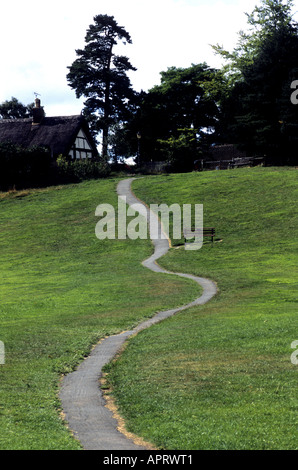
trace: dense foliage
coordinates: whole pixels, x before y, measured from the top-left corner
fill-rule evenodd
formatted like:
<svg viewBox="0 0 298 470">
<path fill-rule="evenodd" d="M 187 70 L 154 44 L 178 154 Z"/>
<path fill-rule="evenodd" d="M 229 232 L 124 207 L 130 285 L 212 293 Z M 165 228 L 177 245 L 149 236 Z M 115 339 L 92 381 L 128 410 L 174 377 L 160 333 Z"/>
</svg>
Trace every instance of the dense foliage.
<svg viewBox="0 0 298 470">
<path fill-rule="evenodd" d="M 219 70 L 210 69 L 205 63 L 183 68 L 170 67 L 167 71 L 161 72 L 161 83 L 148 91 L 140 93 L 137 110 L 131 114 L 131 118 L 126 125 L 119 126 L 110 144 L 114 156 L 125 156 L 138 155 L 137 163 L 156 161 L 168 161 L 172 170 L 185 171 L 192 169 L 195 160 L 207 157 L 210 144 L 223 143 L 235 144 L 250 156 L 263 156 L 267 164 L 293 164 L 296 160 L 296 151 L 298 123 L 298 109 L 291 101 L 291 85 L 298 76 L 298 28 L 292 17 L 293 0 L 262 0 L 259 6 L 256 6 L 251 14 L 247 14 L 248 32 L 239 31 L 239 43 L 231 53 L 222 47 L 213 45 L 214 50 L 226 60 L 226 64 Z M 139 142 L 136 135 L 140 133 L 141 137 Z"/>
<path fill-rule="evenodd" d="M 151 89 L 141 100 L 139 112 L 134 123 L 134 127 L 138 126 L 142 136 L 142 147 L 141 160 L 167 160 L 176 169 L 192 169 L 192 164 L 202 153 L 209 135 L 213 132 L 218 113 L 218 109 L 215 100 L 204 91 L 203 83 L 211 83 L 217 71 L 209 68 L 206 64 L 197 64 L 185 69 L 173 67 L 161 73 L 161 84 Z"/>
<path fill-rule="evenodd" d="M 19 189 L 33 187 L 41 187 L 54 184 L 76 183 L 84 180 L 102 178 L 110 175 L 110 168 L 108 164 L 101 160 L 80 160 L 70 161 L 61 155 L 58 157 L 57 162 L 53 161 L 48 150 L 43 147 L 24 148 L 20 146 L 8 142 L 6 143 L 0 143 L 0 191 L 6 191 L 12 189 Z"/>
<path fill-rule="evenodd" d="M 51 158 L 49 153 L 44 147 L 35 147 L 28 149 L 8 142 L 6 143 L 0 143 L 0 190 L 5 190 L 13 188 L 21 188 L 40 185 L 49 183 L 49 177 L 51 170 Z"/>
<path fill-rule="evenodd" d="M 276 0 L 264 0 L 261 6 L 255 8 L 252 14 L 248 16 L 248 23 L 252 26 L 250 34 L 241 33 L 239 45 L 231 54 L 221 48 L 216 48 L 218 52 L 230 62 L 225 74 L 230 77 L 230 91 L 222 101 L 220 126 L 221 136 L 226 140 L 236 143 L 252 155 L 258 154 L 265 155 L 268 163 L 281 164 L 294 163 L 296 150 L 298 123 L 298 109 L 290 102 L 291 84 L 298 75 L 298 29 L 297 24 L 292 21 L 291 12 L 292 1 L 284 2 Z"/>
<path fill-rule="evenodd" d="M 64 182 L 70 183 L 84 181 L 84 180 L 102 178 L 108 176 L 110 173 L 110 168 L 108 164 L 103 160 L 91 160 L 87 159 L 83 160 L 71 160 L 67 159 L 61 155 L 57 160 L 57 166 L 54 171 L 54 178 L 56 182 Z"/>
<path fill-rule="evenodd" d="M 226 60 L 226 64 L 219 70 L 210 68 L 206 63 L 193 64 L 185 68 L 171 67 L 161 73 L 160 84 L 145 92 L 136 93 L 132 88 L 128 73 L 135 69 L 127 57 L 117 54 L 118 43 L 132 43 L 130 35 L 112 16 L 98 14 L 86 32 L 86 47 L 75 51 L 78 57 L 69 68 L 68 81 L 78 97 L 86 97 L 84 112 L 94 137 L 102 135 L 102 165 L 80 162 L 59 162 L 60 177 L 74 178 L 107 173 L 107 161 L 117 162 L 133 156 L 139 168 L 155 162 L 164 162 L 166 168 L 172 171 L 188 171 L 193 169 L 196 161 L 209 158 L 208 151 L 212 144 L 234 144 L 251 156 L 265 157 L 266 164 L 290 165 L 297 163 L 296 148 L 298 141 L 298 107 L 292 98 L 293 84 L 298 83 L 298 25 L 293 20 L 293 0 L 261 0 L 260 5 L 255 7 L 251 14 L 247 14 L 248 30 L 239 32 L 238 46 L 230 52 L 217 45 L 211 47 Z M 5 168 L 6 176 L 2 176 L 2 187 L 16 185 L 21 177 L 26 184 L 40 173 L 41 179 L 48 164 L 47 157 L 37 161 L 34 177 L 29 162 L 33 157 L 32 149 L 24 159 L 24 150 L 16 149 L 16 156 L 12 157 L 10 144 L 5 144 L 1 151 L 1 168 Z M 0 119 L 16 119 L 30 116 L 32 105 L 25 106 L 14 97 L 0 105 Z M 3 148 L 7 154 L 3 158 Z M 15 170 L 16 176 L 10 175 Z"/>
<path fill-rule="evenodd" d="M 11 100 L 7 100 L 0 104 L 0 119 L 12 119 L 27 118 L 31 116 L 34 103 L 32 103 L 28 105 L 27 106 L 21 103 L 17 98 L 11 96 Z"/>
</svg>

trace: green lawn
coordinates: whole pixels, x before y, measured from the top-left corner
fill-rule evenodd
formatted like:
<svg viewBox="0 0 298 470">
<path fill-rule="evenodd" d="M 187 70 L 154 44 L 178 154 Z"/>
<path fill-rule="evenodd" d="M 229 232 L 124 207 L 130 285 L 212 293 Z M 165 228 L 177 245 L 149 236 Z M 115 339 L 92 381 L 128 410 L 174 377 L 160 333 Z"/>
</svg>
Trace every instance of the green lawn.
<svg viewBox="0 0 298 470">
<path fill-rule="evenodd" d="M 298 414 L 297 381 L 298 366 L 291 363 L 291 343 L 298 339 L 297 322 L 298 249 L 297 170 L 293 168 L 256 168 L 149 177 L 133 182 L 134 193 L 147 203 L 204 204 L 204 226 L 216 226 L 216 241 L 213 245 L 207 241 L 199 251 L 185 251 L 183 247 L 174 247 L 159 263 L 171 271 L 191 273 L 210 278 L 217 282 L 219 291 L 217 296 L 204 306 L 192 308 L 142 332 L 132 339 L 120 359 L 106 368 L 121 414 L 125 417 L 128 429 L 150 441 L 159 448 L 177 450 L 220 449 L 297 449 Z"/>
<path fill-rule="evenodd" d="M 74 440 L 61 419 L 57 395 L 60 376 L 71 371 L 89 353 L 92 346 L 102 337 L 129 329 L 163 308 L 182 305 L 196 297 L 198 289 L 191 281 L 153 273 L 141 266 L 141 261 L 152 253 L 151 241 L 109 240 L 99 241 L 95 235 L 95 226 L 98 220 L 94 213 L 97 205 L 102 203 L 117 204 L 116 185 L 118 180 L 108 179 L 52 188 L 6 193 L 0 193 L 0 258 L 1 272 L 0 295 L 0 339 L 5 345 L 5 364 L 0 366 L 0 450 L 30 449 L 41 450 L 64 450 L 80 448 L 79 444 Z"/>
</svg>

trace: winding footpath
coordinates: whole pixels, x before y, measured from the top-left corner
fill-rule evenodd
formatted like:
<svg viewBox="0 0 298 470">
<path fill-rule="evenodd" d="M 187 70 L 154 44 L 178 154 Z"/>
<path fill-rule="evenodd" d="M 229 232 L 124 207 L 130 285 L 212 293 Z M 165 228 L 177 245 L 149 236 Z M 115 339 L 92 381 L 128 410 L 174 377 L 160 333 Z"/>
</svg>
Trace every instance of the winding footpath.
<svg viewBox="0 0 298 470">
<path fill-rule="evenodd" d="M 150 326 L 181 311 L 193 306 L 206 304 L 217 292 L 215 283 L 207 279 L 183 273 L 172 273 L 160 267 L 156 261 L 169 250 L 169 241 L 161 228 L 158 217 L 151 213 L 149 208 L 133 195 L 130 187 L 134 177 L 120 182 L 117 188 L 117 193 L 121 198 L 125 198 L 128 205 L 132 206 L 136 204 L 139 212 L 149 221 L 153 215 L 154 224 L 150 223 L 150 236 L 155 249 L 153 255 L 142 263 L 146 267 L 152 271 L 176 275 L 192 279 L 204 288 L 201 296 L 185 306 L 157 313 L 154 317 L 138 325 L 135 329 L 113 336 L 108 337 L 99 343 L 93 350 L 89 357 L 84 360 L 75 371 L 64 377 L 62 381 L 59 396 L 66 421 L 75 438 L 79 440 L 85 450 L 146 450 L 146 447 L 136 444 L 118 430 L 118 423 L 113 414 L 107 407 L 99 386 L 99 380 L 101 376 L 102 367 L 113 359 L 123 344 L 129 337 Z M 157 227 L 161 229 L 162 236 L 157 241 L 152 235 L 152 231 L 156 232 Z"/>
</svg>

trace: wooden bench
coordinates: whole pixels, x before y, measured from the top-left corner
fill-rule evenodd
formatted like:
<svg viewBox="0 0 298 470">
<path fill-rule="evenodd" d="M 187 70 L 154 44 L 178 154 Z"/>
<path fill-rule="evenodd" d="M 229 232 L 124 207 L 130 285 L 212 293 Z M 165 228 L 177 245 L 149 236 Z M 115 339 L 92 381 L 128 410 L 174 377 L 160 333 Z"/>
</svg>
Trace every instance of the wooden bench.
<svg viewBox="0 0 298 470">
<path fill-rule="evenodd" d="M 189 239 L 193 238 L 196 236 L 200 236 L 202 233 L 202 229 L 198 229 L 192 228 L 191 229 L 185 228 L 183 232 L 185 241 Z M 203 237 L 211 237 L 212 244 L 215 234 L 215 228 L 213 227 L 204 227 L 203 230 Z"/>
</svg>

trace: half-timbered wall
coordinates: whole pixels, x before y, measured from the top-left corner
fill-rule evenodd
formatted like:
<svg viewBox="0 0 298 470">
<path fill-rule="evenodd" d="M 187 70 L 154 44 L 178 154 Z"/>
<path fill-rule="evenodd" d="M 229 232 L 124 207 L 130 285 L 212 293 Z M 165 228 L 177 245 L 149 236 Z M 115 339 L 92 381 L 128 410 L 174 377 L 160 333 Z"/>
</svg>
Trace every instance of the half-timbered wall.
<svg viewBox="0 0 298 470">
<path fill-rule="evenodd" d="M 81 159 L 92 158 L 92 148 L 85 134 L 82 129 L 81 129 L 78 134 L 74 144 L 71 149 L 70 151 L 70 155 L 72 159 Z"/>
</svg>

